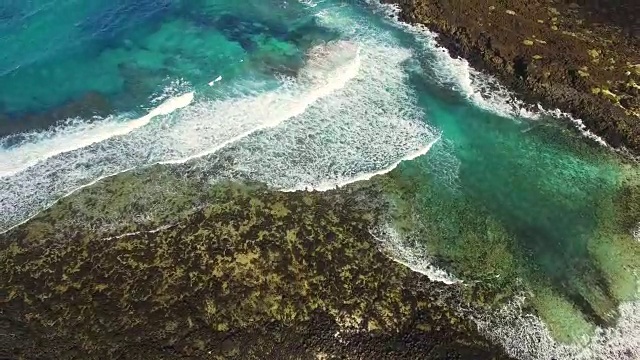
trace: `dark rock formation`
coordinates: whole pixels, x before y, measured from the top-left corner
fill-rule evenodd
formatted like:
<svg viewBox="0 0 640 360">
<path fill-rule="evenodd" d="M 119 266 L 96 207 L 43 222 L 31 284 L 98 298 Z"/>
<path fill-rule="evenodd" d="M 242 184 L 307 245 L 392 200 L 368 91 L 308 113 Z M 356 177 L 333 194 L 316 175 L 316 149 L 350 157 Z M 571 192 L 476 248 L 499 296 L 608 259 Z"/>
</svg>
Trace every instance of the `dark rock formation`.
<svg viewBox="0 0 640 360">
<path fill-rule="evenodd" d="M 531 1 L 509 0 L 384 0 L 401 6 L 403 21 L 423 24 L 440 35 L 439 42 L 454 55 L 468 59 L 473 66 L 496 75 L 503 83 L 532 102 L 540 102 L 548 108 L 558 108 L 582 119 L 593 132 L 605 138 L 614 147 L 625 147 L 636 153 L 640 152 L 640 14 L 640 2 L 633 0 L 604 1 L 586 0 L 573 2 L 553 0 L 535 0 Z"/>
<path fill-rule="evenodd" d="M 244 186 L 230 183 L 212 186 L 196 193 L 209 195 L 210 205 L 202 206 L 186 215 L 178 213 L 168 225 L 153 229 L 127 219 L 109 226 L 99 221 L 110 216 L 135 216 L 145 213 L 137 196 L 149 181 L 160 180 L 152 175 L 134 179 L 125 174 L 104 181 L 62 201 L 29 222 L 0 237 L 0 359 L 418 359 L 507 359 L 502 350 L 479 334 L 474 324 L 457 313 L 455 306 L 457 288 L 435 283 L 386 257 L 377 248 L 377 243 L 369 231 L 378 216 L 375 210 L 362 208 L 362 193 L 278 193 L 259 186 Z M 171 193 L 159 201 L 168 203 L 167 211 L 176 211 L 192 197 L 186 181 L 162 175 Z M 448 301 L 446 292 L 455 293 Z"/>
</svg>

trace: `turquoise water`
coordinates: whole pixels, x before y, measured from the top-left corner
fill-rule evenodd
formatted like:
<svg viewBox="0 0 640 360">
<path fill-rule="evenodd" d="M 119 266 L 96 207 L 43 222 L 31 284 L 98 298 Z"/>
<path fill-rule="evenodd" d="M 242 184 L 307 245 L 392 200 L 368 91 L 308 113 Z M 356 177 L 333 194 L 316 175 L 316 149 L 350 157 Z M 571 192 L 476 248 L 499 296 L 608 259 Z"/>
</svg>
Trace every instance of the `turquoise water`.
<svg viewBox="0 0 640 360">
<path fill-rule="evenodd" d="M 611 150 L 580 134 L 568 119 L 528 111 L 492 79 L 478 73 L 437 47 L 432 35 L 402 26 L 387 18 L 381 8 L 366 2 L 253 0 L 238 2 L 223 0 L 175 1 L 114 1 L 52 0 L 14 3 L 0 7 L 0 157 L 0 228 L 6 229 L 24 221 L 60 197 L 106 176 L 154 164 L 185 164 L 191 177 L 261 181 L 281 190 L 313 188 L 323 190 L 387 172 L 374 180 L 383 183 L 396 207 L 389 215 L 390 223 L 406 241 L 405 248 L 466 283 L 480 281 L 505 293 L 527 292 L 532 305 L 556 338 L 568 343 L 594 332 L 594 327 L 615 327 L 624 316 L 617 307 L 637 298 L 640 245 L 632 234 L 640 221 L 638 168 Z"/>
<path fill-rule="evenodd" d="M 10 19 L 4 23 L 0 45 L 4 49 L 0 61 L 0 91 L 3 95 L 0 108 L 16 121 L 25 115 L 47 111 L 82 98 L 87 92 L 96 92 L 107 101 L 114 110 L 133 111 L 149 105 L 148 100 L 154 94 L 161 93 L 168 83 L 177 79 L 188 82 L 193 86 L 202 86 L 219 75 L 231 80 L 236 76 L 246 75 L 247 70 L 272 75 L 273 70 L 285 72 L 293 71 L 300 66 L 305 51 L 316 41 L 329 40 L 336 35 L 316 25 L 314 19 L 298 16 L 301 9 L 288 9 L 277 2 L 251 1 L 242 4 L 242 11 L 238 11 L 239 5 L 230 5 L 225 2 L 154 0 L 136 1 L 70 1 L 31 1 L 20 4 L 16 2 L 4 11 Z M 242 64 L 245 59 L 252 64 Z"/>
</svg>

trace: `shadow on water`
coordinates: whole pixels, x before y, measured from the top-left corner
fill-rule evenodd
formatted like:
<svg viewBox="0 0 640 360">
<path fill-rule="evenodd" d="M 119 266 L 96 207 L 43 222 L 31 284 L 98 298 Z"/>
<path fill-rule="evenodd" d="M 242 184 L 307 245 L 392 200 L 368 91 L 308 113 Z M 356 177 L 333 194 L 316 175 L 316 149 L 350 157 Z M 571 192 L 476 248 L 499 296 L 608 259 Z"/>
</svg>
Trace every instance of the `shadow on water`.
<svg viewBox="0 0 640 360">
<path fill-rule="evenodd" d="M 102 40 L 111 41 L 120 36 L 126 31 L 132 27 L 148 21 L 160 20 L 176 8 L 179 1 L 173 0 L 145 0 L 141 1 L 127 0 L 119 0 L 105 3 L 103 8 L 90 14 L 80 22 L 74 25 L 78 27 L 93 41 L 98 40 Z"/>
<path fill-rule="evenodd" d="M 7 3 L 9 4 L 0 4 L 0 26 L 7 25 L 11 25 L 11 23 L 17 19 L 21 18 L 25 14 L 22 10 L 13 4 Z"/>
</svg>

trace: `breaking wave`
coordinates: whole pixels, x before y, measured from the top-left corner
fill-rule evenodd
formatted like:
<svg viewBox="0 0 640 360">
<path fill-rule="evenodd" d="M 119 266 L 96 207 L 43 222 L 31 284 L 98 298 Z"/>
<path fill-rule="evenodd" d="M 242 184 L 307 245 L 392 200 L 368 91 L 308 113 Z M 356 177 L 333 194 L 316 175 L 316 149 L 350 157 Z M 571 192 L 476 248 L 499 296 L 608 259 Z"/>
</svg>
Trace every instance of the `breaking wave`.
<svg viewBox="0 0 640 360">
<path fill-rule="evenodd" d="M 86 147 L 106 140 L 113 137 L 122 136 L 146 125 L 155 117 L 169 114 L 188 105 L 193 101 L 194 93 L 189 92 L 182 95 L 168 99 L 145 115 L 139 118 L 131 120 L 125 120 L 113 117 L 100 121 L 87 122 L 80 119 L 70 119 L 60 126 L 50 130 L 30 133 L 22 135 L 24 139 L 19 144 L 0 150 L 0 177 L 13 175 L 51 157 Z"/>
<path fill-rule="evenodd" d="M 417 103 L 414 92 L 407 84 L 407 77 L 403 64 L 412 55 L 411 51 L 394 44 L 392 34 L 370 27 L 364 19 L 360 22 L 342 15 L 339 11 L 324 12 L 322 20 L 324 26 L 344 29 L 347 20 L 353 32 L 348 41 L 359 44 L 362 65 L 358 74 L 348 85 L 314 103 L 303 114 L 290 119 L 276 128 L 269 129 L 237 142 L 218 155 L 233 158 L 233 166 L 226 171 L 218 172 L 225 177 L 257 180 L 282 190 L 327 190 L 393 170 L 402 160 L 409 160 L 426 153 L 439 138 L 439 134 L 424 122 L 425 115 Z M 212 162 L 201 162 L 195 166 L 204 171 Z"/>
<path fill-rule="evenodd" d="M 546 359 L 589 360 L 597 359 L 602 360 L 634 360 L 640 358 L 640 301 L 632 301 L 621 304 L 619 308 L 620 317 L 615 328 L 597 328 L 595 334 L 585 338 L 577 344 L 566 344 L 559 342 L 553 338 L 548 328 L 540 318 L 524 311 L 523 306 L 525 301 L 525 297 L 518 297 L 495 313 L 479 314 L 472 314 L 479 328 L 490 338 L 504 346 L 509 355 L 519 359 L 528 360 Z"/>
<path fill-rule="evenodd" d="M 438 136 L 424 121 L 424 115 L 416 103 L 411 89 L 407 85 L 402 63 L 412 52 L 388 41 L 393 38 L 391 34 L 379 34 L 364 24 L 344 40 L 317 46 L 308 52 L 306 64 L 295 77 L 282 77 L 276 89 L 264 91 L 256 84 L 238 84 L 230 96 L 216 100 L 202 99 L 190 92 L 177 99 L 188 100 L 188 106 L 176 106 L 173 112 L 153 111 L 131 129 L 124 123 L 114 131 L 117 135 L 98 141 L 88 140 L 72 145 L 77 139 L 89 139 L 80 127 L 72 131 L 65 129 L 67 135 L 66 150 L 40 157 L 38 161 L 20 171 L 0 178 L 0 228 L 6 229 L 24 221 L 62 197 L 99 180 L 128 170 L 155 164 L 181 164 L 216 178 L 246 179 L 264 182 L 279 189 L 327 188 L 364 178 L 426 152 Z M 231 156 L 234 160 L 219 168 L 219 160 Z M 345 22 L 351 20 L 338 14 L 332 21 Z"/>
<path fill-rule="evenodd" d="M 416 241 L 412 241 L 408 244 L 408 240 L 403 238 L 394 228 L 389 225 L 385 225 L 370 232 L 380 244 L 383 250 L 395 261 L 413 270 L 426 276 L 432 281 L 441 282 L 448 285 L 458 284 L 462 283 L 462 281 L 444 270 L 437 267 L 433 264 L 433 260 L 423 245 Z"/>
<path fill-rule="evenodd" d="M 28 157 L 29 161 L 36 163 L 19 171 L 0 178 L 0 191 L 3 195 L 0 199 L 1 227 L 8 227 L 21 221 L 48 206 L 55 200 L 99 179 L 138 167 L 159 163 L 180 163 L 211 153 L 232 142 L 260 130 L 277 125 L 304 112 L 309 105 L 346 84 L 358 72 L 359 58 L 357 45 L 345 42 L 339 42 L 318 48 L 312 51 L 307 65 L 297 78 L 283 78 L 280 87 L 275 90 L 236 98 L 215 101 L 199 100 L 192 104 L 193 92 L 170 99 L 144 117 L 130 122 L 86 125 L 60 131 L 61 135 L 55 135 L 40 142 L 24 144 L 12 150 L 25 153 L 31 148 L 43 149 L 53 141 L 57 141 L 64 145 L 53 153 L 44 153 L 36 160 Z M 3 154 L 3 161 L 12 161 L 8 154 Z"/>
</svg>

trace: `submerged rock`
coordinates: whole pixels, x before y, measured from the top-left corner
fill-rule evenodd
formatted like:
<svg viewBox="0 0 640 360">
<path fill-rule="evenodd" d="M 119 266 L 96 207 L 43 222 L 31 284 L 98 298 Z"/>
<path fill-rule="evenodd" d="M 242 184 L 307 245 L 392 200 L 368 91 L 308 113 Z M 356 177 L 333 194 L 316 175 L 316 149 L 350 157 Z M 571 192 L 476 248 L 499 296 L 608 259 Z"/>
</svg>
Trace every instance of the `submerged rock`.
<svg viewBox="0 0 640 360">
<path fill-rule="evenodd" d="M 110 100 L 105 96 L 97 92 L 90 91 L 78 98 L 70 101 L 46 111 L 35 113 L 31 113 L 12 115 L 0 114 L 0 137 L 10 136 L 14 135 L 21 136 L 21 133 L 46 129 L 60 123 L 70 119 L 80 118 L 89 120 L 95 117 L 103 117 L 109 115 L 113 110 Z M 0 105 L 0 111 L 2 106 Z"/>
</svg>

